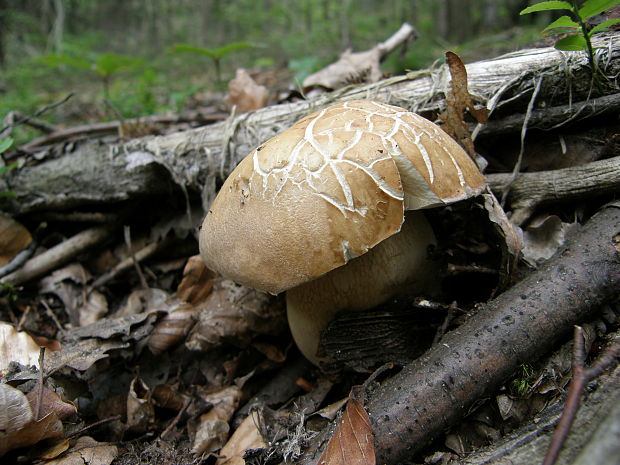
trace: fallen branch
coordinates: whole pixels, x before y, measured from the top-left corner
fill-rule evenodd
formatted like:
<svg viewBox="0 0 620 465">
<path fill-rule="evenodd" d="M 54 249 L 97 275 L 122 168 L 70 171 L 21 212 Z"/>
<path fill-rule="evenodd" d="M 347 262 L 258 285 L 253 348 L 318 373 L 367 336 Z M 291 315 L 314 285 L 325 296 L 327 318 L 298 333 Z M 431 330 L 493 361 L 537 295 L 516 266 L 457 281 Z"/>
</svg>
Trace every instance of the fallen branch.
<svg viewBox="0 0 620 465">
<path fill-rule="evenodd" d="M 598 161 L 579 166 L 555 170 L 519 174 L 515 180 L 510 186 L 510 193 L 507 199 L 512 211 L 511 221 L 518 225 L 523 224 L 531 215 L 538 206 L 548 203 L 588 198 L 594 196 L 620 192 L 620 156 Z M 511 174 L 491 174 L 486 176 L 486 180 L 494 193 L 499 197 L 511 181 Z"/>
<path fill-rule="evenodd" d="M 202 195 L 203 206 L 207 207 L 214 193 L 217 178 L 225 178 L 251 149 L 292 125 L 294 121 L 337 100 L 372 99 L 405 107 L 417 111 L 431 110 L 438 113 L 442 109 L 449 79 L 447 68 L 442 66 L 435 69 L 416 72 L 383 80 L 372 84 L 343 89 L 312 100 L 272 106 L 232 117 L 228 120 L 205 127 L 163 136 L 148 136 L 117 145 L 79 144 L 75 150 L 56 159 L 47 160 L 39 165 L 14 170 L 0 180 L 0 190 L 12 190 L 16 198 L 0 198 L 0 208 L 13 214 L 24 214 L 32 211 L 70 209 L 86 204 L 116 202 L 137 196 L 154 195 L 169 186 L 170 179 L 189 191 Z M 580 54 L 567 55 L 552 48 L 517 51 L 491 60 L 466 64 L 469 91 L 478 101 L 509 100 L 517 112 L 526 107 L 534 85 L 533 76 L 542 77 L 543 81 L 539 98 L 549 106 L 566 104 L 571 99 L 586 100 L 590 89 L 579 84 L 581 78 L 589 75 L 587 60 Z M 610 75 L 620 72 L 620 39 L 620 33 L 596 36 L 596 44 L 608 65 L 606 71 Z M 569 83 L 566 73 L 574 77 Z"/>
<path fill-rule="evenodd" d="M 402 463 L 450 426 L 468 414 L 478 400 L 488 395 L 513 374 L 520 364 L 538 358 L 566 336 L 573 326 L 591 317 L 602 302 L 618 293 L 620 282 L 620 246 L 612 241 L 620 229 L 620 209 L 617 204 L 605 208 L 592 218 L 567 244 L 563 249 L 538 270 L 497 298 L 480 308 L 477 314 L 457 329 L 449 333 L 422 357 L 407 366 L 398 374 L 381 385 L 373 392 L 367 405 L 373 426 L 378 463 Z"/>
<path fill-rule="evenodd" d="M 93 246 L 101 243 L 110 237 L 113 230 L 113 226 L 108 225 L 104 226 L 97 226 L 83 231 L 65 241 L 34 257 L 25 263 L 23 267 L 8 275 L 2 278 L 2 284 L 18 285 L 40 276 L 66 263 L 80 253 Z"/>
<path fill-rule="evenodd" d="M 620 92 L 585 101 L 545 108 L 532 111 L 528 121 L 528 129 L 550 130 L 571 123 L 598 116 L 617 114 L 620 110 Z M 482 136 L 491 135 L 495 136 L 520 131 L 523 125 L 526 114 L 514 114 L 498 119 L 490 119 L 486 124 L 482 125 L 477 135 Z"/>
</svg>

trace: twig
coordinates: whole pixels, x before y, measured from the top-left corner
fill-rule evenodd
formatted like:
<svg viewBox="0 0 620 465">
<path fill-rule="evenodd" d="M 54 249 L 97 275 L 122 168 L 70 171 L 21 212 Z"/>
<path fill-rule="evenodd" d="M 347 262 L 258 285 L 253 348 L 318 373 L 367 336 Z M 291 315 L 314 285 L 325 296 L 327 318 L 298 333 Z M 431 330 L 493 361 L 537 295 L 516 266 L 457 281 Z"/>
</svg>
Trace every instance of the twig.
<svg viewBox="0 0 620 465">
<path fill-rule="evenodd" d="M 64 439 L 68 439 L 80 435 L 86 431 L 93 428 L 101 425 L 107 423 L 121 419 L 121 415 L 115 415 L 115 416 L 103 419 L 95 422 L 91 424 L 72 432 L 69 434 L 65 435 Z"/>
<path fill-rule="evenodd" d="M 569 433 L 577 413 L 585 386 L 613 363 L 620 354 L 620 338 L 615 338 L 604 353 L 590 369 L 586 369 L 584 365 L 586 354 L 584 348 L 583 328 L 579 326 L 575 326 L 573 341 L 573 356 L 572 369 L 573 379 L 569 387 L 567 397 L 564 408 L 556 428 L 553 434 L 546 454 L 542 465 L 552 465 L 556 462 L 563 445 Z"/>
<path fill-rule="evenodd" d="M 510 190 L 510 186 L 515 180 L 520 171 L 525 148 L 525 138 L 527 131 L 528 123 L 532 113 L 534 104 L 542 83 L 542 76 L 537 81 L 528 105 L 526 113 L 521 130 L 520 142 L 521 142 L 519 154 L 511 175 L 511 179 L 506 189 L 503 193 L 501 199 L 501 205 L 504 206 L 507 197 Z"/>
<path fill-rule="evenodd" d="M 0 268 L 0 278 L 1 278 L 13 272 L 22 266 L 27 260 L 31 258 L 35 251 L 38 245 L 38 241 L 33 240 L 26 248 L 22 250 L 6 264 Z"/>
<path fill-rule="evenodd" d="M 80 253 L 104 241 L 109 238 L 114 227 L 111 225 L 105 225 L 91 228 L 81 232 L 61 243 L 27 261 L 22 268 L 4 277 L 1 282 L 8 284 L 18 285 L 42 275 L 62 265 Z"/>
<path fill-rule="evenodd" d="M 93 289 L 98 288 L 129 268 L 134 265 L 134 257 L 129 257 L 117 264 L 114 268 L 97 278 L 91 285 L 88 292 Z M 165 241 L 156 242 L 149 244 L 135 253 L 135 261 L 139 263 L 149 257 L 167 243 L 166 239 Z"/>
<path fill-rule="evenodd" d="M 15 121 L 13 121 L 0 129 L 0 136 L 2 136 L 4 132 L 23 123 L 32 118 L 35 118 L 42 115 L 42 114 L 63 104 L 70 99 L 73 95 L 73 93 L 70 93 L 62 99 L 58 101 L 45 106 L 40 109 L 36 111 L 32 117 L 26 116 L 22 116 Z"/>
<path fill-rule="evenodd" d="M 170 423 L 161 434 L 160 438 L 165 440 L 171 431 L 178 423 L 187 410 L 191 403 L 191 398 L 186 398 L 182 407 L 177 414 Z"/>
<path fill-rule="evenodd" d="M 37 408 L 35 414 L 35 420 L 38 421 L 41 419 L 41 413 L 43 400 L 44 370 L 44 365 L 45 347 L 41 346 L 40 349 L 38 363 L 39 361 L 39 375 L 37 387 Z"/>
<path fill-rule="evenodd" d="M 126 246 L 130 255 L 131 260 L 134 267 L 139 277 L 143 289 L 148 289 L 148 284 L 137 259 L 134 253 L 131 240 L 131 230 L 129 225 L 124 225 L 124 237 Z"/>
</svg>

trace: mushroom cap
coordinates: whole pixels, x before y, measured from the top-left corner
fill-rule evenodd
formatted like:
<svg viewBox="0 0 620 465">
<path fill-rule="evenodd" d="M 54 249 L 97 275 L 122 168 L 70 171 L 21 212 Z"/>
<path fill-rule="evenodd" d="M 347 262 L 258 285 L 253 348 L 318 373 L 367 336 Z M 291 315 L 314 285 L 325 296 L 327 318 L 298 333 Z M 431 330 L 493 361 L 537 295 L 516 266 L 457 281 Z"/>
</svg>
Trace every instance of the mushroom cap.
<svg viewBox="0 0 620 465">
<path fill-rule="evenodd" d="M 464 150 L 438 126 L 418 115 L 398 107 L 367 100 L 354 100 L 333 105 L 303 118 L 288 129 L 253 150 L 235 169 L 224 183 L 204 220 L 200 234 L 200 251 L 208 267 L 237 282 L 253 288 L 276 294 L 318 277 L 360 255 L 401 229 L 405 210 L 414 210 L 448 204 L 479 194 L 484 185 L 484 177 Z"/>
</svg>

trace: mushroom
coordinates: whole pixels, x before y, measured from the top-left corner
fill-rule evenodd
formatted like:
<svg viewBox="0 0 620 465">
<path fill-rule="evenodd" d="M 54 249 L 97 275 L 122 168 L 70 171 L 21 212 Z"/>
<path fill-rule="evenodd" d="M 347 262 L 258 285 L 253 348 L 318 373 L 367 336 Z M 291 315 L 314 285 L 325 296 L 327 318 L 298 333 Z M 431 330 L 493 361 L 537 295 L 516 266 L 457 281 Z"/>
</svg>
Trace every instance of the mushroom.
<svg viewBox="0 0 620 465">
<path fill-rule="evenodd" d="M 458 144 L 435 124 L 402 108 L 367 100 L 354 100 L 333 105 L 305 117 L 255 149 L 237 166 L 224 183 L 204 220 L 199 238 L 201 255 L 207 266 L 228 278 L 249 287 L 275 294 L 287 291 L 287 314 L 292 334 L 302 353 L 317 365 L 321 359 L 317 353 L 320 332 L 338 311 L 372 308 L 408 286 L 418 292 L 435 283 L 434 264 L 427 257 L 428 247 L 436 242 L 433 232 L 422 212 L 412 211 L 448 204 L 479 194 L 484 185 L 484 178 L 475 164 Z"/>
</svg>

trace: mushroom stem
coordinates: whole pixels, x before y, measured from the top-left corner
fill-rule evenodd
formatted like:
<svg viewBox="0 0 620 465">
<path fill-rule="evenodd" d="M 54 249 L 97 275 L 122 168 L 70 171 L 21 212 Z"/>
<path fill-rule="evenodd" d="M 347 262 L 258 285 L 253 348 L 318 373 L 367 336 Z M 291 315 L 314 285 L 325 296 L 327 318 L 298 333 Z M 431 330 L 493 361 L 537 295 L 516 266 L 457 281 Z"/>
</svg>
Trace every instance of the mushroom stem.
<svg viewBox="0 0 620 465">
<path fill-rule="evenodd" d="M 362 255 L 335 269 L 315 280 L 305 283 L 287 291 L 286 297 L 288 321 L 294 340 L 306 358 L 318 365 L 321 359 L 318 353 L 320 333 L 340 310 L 365 310 L 378 305 L 405 289 L 414 292 L 431 291 L 435 288 L 437 280 L 436 264 L 428 259 L 428 246 L 436 244 L 435 236 L 429 223 L 421 212 L 407 212 L 401 230 Z"/>
</svg>

